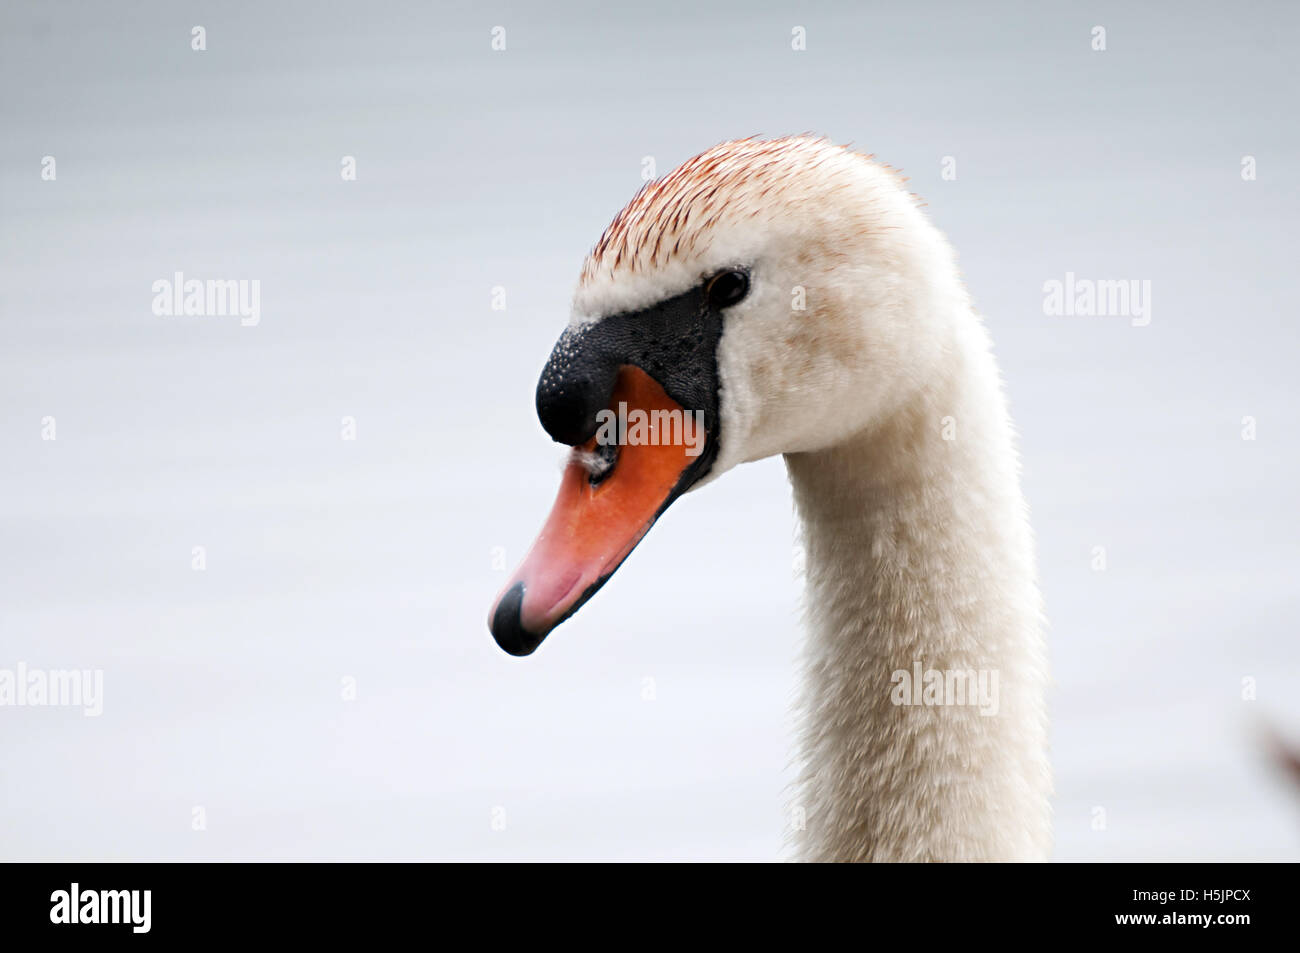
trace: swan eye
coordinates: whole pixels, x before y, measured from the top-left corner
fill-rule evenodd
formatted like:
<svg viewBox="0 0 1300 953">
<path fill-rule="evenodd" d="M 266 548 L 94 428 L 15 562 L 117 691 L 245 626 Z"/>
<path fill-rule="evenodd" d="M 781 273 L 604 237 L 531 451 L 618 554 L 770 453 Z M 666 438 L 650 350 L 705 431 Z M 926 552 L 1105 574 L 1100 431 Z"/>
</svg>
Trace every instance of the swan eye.
<svg viewBox="0 0 1300 953">
<path fill-rule="evenodd" d="M 737 270 L 720 272 L 710 280 L 707 286 L 706 294 L 709 305 L 716 310 L 736 304 L 745 297 L 749 289 L 749 278 L 746 272 Z"/>
</svg>

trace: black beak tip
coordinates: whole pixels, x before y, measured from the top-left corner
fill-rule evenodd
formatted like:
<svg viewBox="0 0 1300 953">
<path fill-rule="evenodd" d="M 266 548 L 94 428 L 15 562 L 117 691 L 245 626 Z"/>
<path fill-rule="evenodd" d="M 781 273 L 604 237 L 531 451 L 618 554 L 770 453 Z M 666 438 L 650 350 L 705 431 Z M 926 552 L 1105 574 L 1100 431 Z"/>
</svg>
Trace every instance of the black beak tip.
<svg viewBox="0 0 1300 953">
<path fill-rule="evenodd" d="M 525 588 L 524 582 L 518 582 L 501 599 L 491 621 L 491 632 L 498 646 L 511 656 L 522 657 L 532 654 L 545 638 L 545 634 L 538 635 L 524 629 L 520 617 Z"/>
</svg>

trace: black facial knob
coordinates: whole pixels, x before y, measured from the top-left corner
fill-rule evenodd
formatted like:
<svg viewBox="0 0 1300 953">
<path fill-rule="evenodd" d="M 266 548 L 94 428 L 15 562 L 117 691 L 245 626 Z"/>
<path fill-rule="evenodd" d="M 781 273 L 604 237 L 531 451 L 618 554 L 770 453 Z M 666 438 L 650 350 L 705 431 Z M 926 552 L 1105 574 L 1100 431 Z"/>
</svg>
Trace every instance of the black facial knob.
<svg viewBox="0 0 1300 953">
<path fill-rule="evenodd" d="M 557 344 L 539 380 L 536 395 L 537 412 L 543 427 L 555 441 L 573 446 L 580 445 L 592 437 L 598 428 L 597 413 L 608 406 L 617 379 L 618 363 L 592 344 L 585 331 L 567 331 Z"/>
</svg>

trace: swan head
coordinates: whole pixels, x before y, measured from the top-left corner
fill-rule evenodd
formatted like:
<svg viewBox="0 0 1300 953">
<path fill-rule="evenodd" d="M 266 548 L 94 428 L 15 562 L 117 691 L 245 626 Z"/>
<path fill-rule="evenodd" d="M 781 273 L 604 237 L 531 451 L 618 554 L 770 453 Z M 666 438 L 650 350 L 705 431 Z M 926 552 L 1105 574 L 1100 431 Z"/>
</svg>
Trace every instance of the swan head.
<svg viewBox="0 0 1300 953">
<path fill-rule="evenodd" d="M 533 547 L 489 612 L 489 626 L 503 650 L 525 656 L 602 586 L 674 499 L 744 461 L 829 448 L 889 417 L 942 370 L 950 309 L 944 299 L 964 296 L 949 249 L 892 170 L 821 138 L 793 137 L 773 140 L 747 139 L 719 144 L 643 188 L 610 224 L 585 261 L 570 318 L 539 379 L 536 410 L 551 437 L 574 448 L 553 510 Z"/>
</svg>

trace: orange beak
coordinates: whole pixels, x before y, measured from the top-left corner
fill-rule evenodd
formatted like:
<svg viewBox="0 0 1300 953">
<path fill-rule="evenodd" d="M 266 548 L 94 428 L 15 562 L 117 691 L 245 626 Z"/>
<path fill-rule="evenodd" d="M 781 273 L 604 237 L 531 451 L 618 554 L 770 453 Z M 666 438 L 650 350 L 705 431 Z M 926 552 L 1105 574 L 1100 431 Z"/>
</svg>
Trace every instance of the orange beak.
<svg viewBox="0 0 1300 953">
<path fill-rule="evenodd" d="M 684 476 L 696 460 L 685 441 L 631 444 L 621 439 L 612 468 L 594 475 L 588 463 L 598 449 L 609 452 L 610 446 L 598 447 L 599 434 L 575 450 L 566 468 L 551 512 L 528 554 L 492 605 L 488 622 L 496 642 L 507 652 L 518 657 L 531 654 L 551 630 L 582 606 L 620 566 L 671 502 L 685 489 Z M 624 404 L 628 410 L 676 412 L 684 420 L 688 413 L 664 391 L 661 385 L 638 367 L 623 365 L 619 370 L 612 397 L 613 408 Z"/>
</svg>

